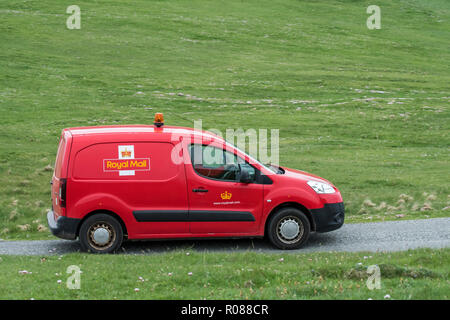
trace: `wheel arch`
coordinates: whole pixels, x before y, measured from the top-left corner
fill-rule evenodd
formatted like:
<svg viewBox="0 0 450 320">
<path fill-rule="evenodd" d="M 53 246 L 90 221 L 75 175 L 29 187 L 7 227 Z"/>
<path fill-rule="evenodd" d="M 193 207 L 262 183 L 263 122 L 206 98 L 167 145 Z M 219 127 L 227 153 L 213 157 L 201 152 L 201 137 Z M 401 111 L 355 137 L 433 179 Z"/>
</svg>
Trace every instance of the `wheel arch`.
<svg viewBox="0 0 450 320">
<path fill-rule="evenodd" d="M 290 207 L 296 208 L 297 209 L 303 212 L 306 216 L 307 217 L 311 227 L 311 231 L 315 231 L 316 230 L 316 226 L 310 210 L 308 209 L 303 205 L 297 202 L 284 202 L 274 207 L 265 220 L 264 231 L 265 236 L 267 232 L 268 223 L 273 215 L 279 210 L 283 208 Z"/>
<path fill-rule="evenodd" d="M 127 238 L 128 236 L 127 228 L 124 222 L 120 216 L 114 212 L 109 210 L 101 209 L 97 210 L 95 210 L 90 212 L 83 217 L 78 226 L 76 235 L 79 236 L 80 229 L 85 220 L 92 216 L 96 214 L 106 214 L 111 216 L 115 218 L 120 224 L 122 228 L 124 237 Z"/>
</svg>

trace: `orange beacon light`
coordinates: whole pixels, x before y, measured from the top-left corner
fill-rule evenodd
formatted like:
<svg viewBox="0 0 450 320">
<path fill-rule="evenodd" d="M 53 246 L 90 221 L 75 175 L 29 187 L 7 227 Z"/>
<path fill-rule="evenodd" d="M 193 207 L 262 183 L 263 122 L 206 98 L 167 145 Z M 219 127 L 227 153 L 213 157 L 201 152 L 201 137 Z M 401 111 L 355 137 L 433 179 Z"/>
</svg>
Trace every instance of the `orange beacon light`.
<svg viewBox="0 0 450 320">
<path fill-rule="evenodd" d="M 160 127 L 164 125 L 164 121 L 163 114 L 161 113 L 155 113 L 154 124 L 156 127 Z"/>
</svg>

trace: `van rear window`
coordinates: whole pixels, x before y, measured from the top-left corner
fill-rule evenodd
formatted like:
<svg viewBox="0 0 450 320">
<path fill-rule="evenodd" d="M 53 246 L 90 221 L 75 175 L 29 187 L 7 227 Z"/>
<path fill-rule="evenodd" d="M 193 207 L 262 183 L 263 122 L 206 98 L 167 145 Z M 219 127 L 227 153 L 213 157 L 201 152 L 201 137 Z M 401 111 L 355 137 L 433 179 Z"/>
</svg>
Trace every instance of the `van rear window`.
<svg viewBox="0 0 450 320">
<path fill-rule="evenodd" d="M 58 148 L 55 166 L 55 176 L 59 178 L 61 177 L 61 173 L 62 163 L 64 156 L 66 141 L 63 135 L 60 140 L 59 146 Z"/>
</svg>

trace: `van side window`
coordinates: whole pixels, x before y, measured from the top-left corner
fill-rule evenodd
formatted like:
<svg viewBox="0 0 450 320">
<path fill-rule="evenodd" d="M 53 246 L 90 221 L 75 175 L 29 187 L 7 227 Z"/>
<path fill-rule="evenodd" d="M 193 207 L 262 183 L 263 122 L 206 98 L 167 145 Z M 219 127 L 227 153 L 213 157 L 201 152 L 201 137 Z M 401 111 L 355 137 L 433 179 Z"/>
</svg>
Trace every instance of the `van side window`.
<svg viewBox="0 0 450 320">
<path fill-rule="evenodd" d="M 192 144 L 189 148 L 192 164 L 195 171 L 200 175 L 209 178 L 228 181 L 237 181 L 239 172 L 239 165 L 244 166 L 248 166 L 254 170 L 254 168 L 246 163 L 243 159 L 232 153 L 217 147 L 197 144 Z"/>
</svg>

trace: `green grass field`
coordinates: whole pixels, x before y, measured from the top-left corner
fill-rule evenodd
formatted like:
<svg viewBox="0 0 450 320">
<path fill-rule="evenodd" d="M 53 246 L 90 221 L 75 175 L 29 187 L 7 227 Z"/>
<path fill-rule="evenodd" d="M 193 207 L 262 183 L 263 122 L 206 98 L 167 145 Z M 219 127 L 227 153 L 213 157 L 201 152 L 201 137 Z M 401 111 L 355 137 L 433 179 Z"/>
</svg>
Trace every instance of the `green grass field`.
<svg viewBox="0 0 450 320">
<path fill-rule="evenodd" d="M 267 254 L 253 252 L 224 254 L 181 251 L 147 256 L 70 254 L 65 256 L 37 257 L 22 257 L 0 256 L 0 299 L 270 299 L 385 299 L 386 294 L 392 299 L 449 299 L 450 283 L 448 276 L 449 249 L 435 250 L 422 249 L 395 253 L 355 253 Z M 366 271 L 368 266 L 376 264 L 380 267 L 380 289 L 370 290 L 367 285 L 369 275 Z M 72 265 L 78 266 L 82 272 L 80 276 L 80 289 L 68 289 L 66 283 L 71 274 L 67 274 L 67 268 Z"/>
<path fill-rule="evenodd" d="M 306 170 L 327 178 L 341 189 L 347 208 L 347 222 L 449 216 L 449 158 L 450 2 L 443 0 L 376 1 L 382 10 L 381 30 L 369 30 L 366 26 L 368 1 L 186 1 L 135 1 L 131 4 L 123 1 L 78 1 L 81 11 L 81 30 L 66 29 L 66 8 L 73 2 L 49 1 L 0 1 L 0 105 L 2 117 L 0 132 L 0 239 L 48 238 L 45 214 L 50 205 L 50 179 L 60 133 L 64 127 L 107 124 L 151 124 L 154 112 L 164 112 L 166 124 L 192 126 L 194 120 L 203 120 L 203 129 L 280 129 L 280 165 Z"/>
<path fill-rule="evenodd" d="M 278 1 L 79 1 L 10 1 L 0 2 L 0 239 L 53 239 L 46 227 L 46 212 L 50 206 L 50 182 L 60 133 L 66 127 L 111 124 L 152 124 L 154 112 L 163 112 L 168 125 L 190 126 L 201 118 L 204 129 L 280 129 L 280 165 L 312 172 L 330 180 L 341 190 L 346 204 L 347 222 L 450 217 L 449 167 L 450 37 L 450 2 L 445 0 L 360 1 L 356 0 Z M 392 299 L 449 299 L 449 249 L 441 250 L 419 250 L 396 253 L 327 253 L 274 255 L 257 253 L 199 253 L 173 252 L 148 256 L 70 254 L 62 257 L 0 257 L 0 299 L 194 299 L 300 299 L 304 298 L 381 299 L 388 293 Z M 70 290 L 65 287 L 66 269 L 71 264 L 81 266 L 82 290 Z M 382 289 L 370 291 L 366 286 L 366 266 L 380 264 Z M 81 30 L 66 29 L 66 8 L 74 3 L 81 7 Z M 366 27 L 367 5 L 381 6 L 381 30 L 370 30 Z M 25 269 L 32 274 L 19 274 Z"/>
</svg>

